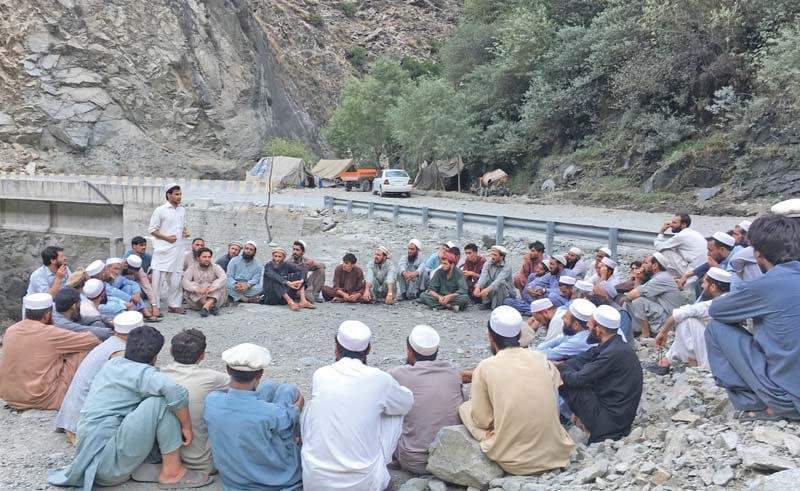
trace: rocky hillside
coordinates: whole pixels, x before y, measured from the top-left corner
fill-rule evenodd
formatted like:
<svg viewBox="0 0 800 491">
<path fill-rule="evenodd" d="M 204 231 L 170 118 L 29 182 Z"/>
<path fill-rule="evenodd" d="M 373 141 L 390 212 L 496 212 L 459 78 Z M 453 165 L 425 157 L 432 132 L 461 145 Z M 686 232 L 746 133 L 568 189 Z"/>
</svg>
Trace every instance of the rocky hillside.
<svg viewBox="0 0 800 491">
<path fill-rule="evenodd" d="M 189 174 L 204 177 L 241 177 L 245 162 L 257 157 L 264 142 L 274 137 L 301 138 L 317 150 L 323 150 L 318 130 L 330 115 L 344 81 L 354 72 L 353 55 L 429 56 L 433 42 L 444 37 L 459 18 L 461 0 L 365 0 L 350 2 L 315 0 L 0 0 L 0 167 L 9 171 L 33 163 L 37 168 L 52 171 L 95 173 L 157 172 L 163 175 Z"/>
</svg>

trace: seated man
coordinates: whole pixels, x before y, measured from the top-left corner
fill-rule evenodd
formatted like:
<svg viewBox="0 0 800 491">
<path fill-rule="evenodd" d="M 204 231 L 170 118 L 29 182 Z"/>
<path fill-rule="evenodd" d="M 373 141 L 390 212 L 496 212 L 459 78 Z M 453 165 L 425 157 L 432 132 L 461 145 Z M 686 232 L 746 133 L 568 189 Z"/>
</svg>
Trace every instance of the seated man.
<svg viewBox="0 0 800 491">
<path fill-rule="evenodd" d="M 711 267 L 718 267 L 729 272 L 730 269 L 728 265 L 733 256 L 732 251 L 735 246 L 735 239 L 726 233 L 722 232 L 716 232 L 711 236 L 706 238 L 707 242 L 707 261 L 699 266 L 683 274 L 678 281 L 678 286 L 681 291 L 689 279 L 694 278 L 702 278 Z"/>
<path fill-rule="evenodd" d="M 216 260 L 216 264 L 220 266 L 224 271 L 227 271 L 227 267 L 231 259 L 235 257 L 239 256 L 243 246 L 240 241 L 231 241 L 228 245 L 227 253 Z"/>
<path fill-rule="evenodd" d="M 114 319 L 114 328 L 113 335 L 90 351 L 81 363 L 70 384 L 57 415 L 55 423 L 56 430 L 65 431 L 68 443 L 75 444 L 77 428 L 80 413 L 93 381 L 104 365 L 112 358 L 124 355 L 125 348 L 128 335 L 133 329 L 143 325 L 143 316 L 137 311 L 127 311 L 117 315 Z"/>
<path fill-rule="evenodd" d="M 88 332 L 77 333 L 51 325 L 53 300 L 49 293 L 37 293 L 23 297 L 24 319 L 9 327 L 4 333 L 2 356 L 0 360 L 0 397 L 13 409 L 59 409 L 78 366 L 90 350 L 99 344 L 98 337 Z"/>
<path fill-rule="evenodd" d="M 529 275 L 527 282 L 522 290 L 522 295 L 521 299 L 513 298 L 507 298 L 503 304 L 514 308 L 524 315 L 531 315 L 530 306 L 532 302 L 541 297 L 541 293 L 550 285 L 549 265 L 549 261 L 541 261 L 536 264 L 536 270 Z"/>
<path fill-rule="evenodd" d="M 149 276 L 143 272 L 143 262 L 139 255 L 133 254 L 124 259 L 123 270 L 123 275 L 128 279 L 137 283 L 142 293 L 151 303 L 155 295 Z M 158 309 L 151 305 L 151 307 L 154 317 L 159 315 Z"/>
<path fill-rule="evenodd" d="M 408 388 L 414 395 L 414 404 L 403 420 L 403 430 L 395 453 L 396 459 L 402 468 L 416 474 L 426 474 L 429 448 L 441 427 L 459 425 L 458 408 L 464 401 L 462 390 L 461 372 L 458 367 L 448 361 L 437 361 L 440 337 L 434 329 L 426 325 L 419 325 L 413 328 L 407 340 L 407 364 L 388 371 L 402 387 Z"/>
<path fill-rule="evenodd" d="M 704 276 L 702 284 L 703 293 L 699 301 L 693 304 L 679 307 L 673 310 L 672 315 L 668 317 L 655 339 L 656 346 L 663 349 L 666 344 L 669 332 L 675 327 L 676 331 L 675 338 L 672 345 L 664 357 L 654 364 L 645 367 L 650 371 L 659 375 L 665 375 L 669 373 L 672 362 L 683 362 L 692 367 L 702 366 L 708 367 L 708 359 L 705 340 L 705 328 L 709 321 L 708 310 L 713 299 L 728 293 L 730 290 L 732 275 L 720 268 L 712 267 Z"/>
<path fill-rule="evenodd" d="M 563 334 L 536 346 L 537 350 L 545 354 L 549 361 L 559 362 L 579 355 L 596 345 L 587 341 L 589 335 L 588 322 L 595 309 L 595 305 L 585 299 L 577 299 L 572 301 L 563 317 Z"/>
<path fill-rule="evenodd" d="M 510 297 L 514 297 L 516 292 L 514 288 L 511 267 L 510 263 L 506 259 L 508 251 L 504 246 L 495 245 L 490 248 L 490 260 L 485 263 L 480 276 L 473 291 L 473 295 L 481 299 L 480 309 L 488 310 L 504 304 L 505 300 Z"/>
<path fill-rule="evenodd" d="M 670 221 L 663 224 L 654 243 L 655 248 L 662 256 L 664 270 L 668 272 L 672 278 L 677 280 L 684 274 L 692 269 L 701 266 L 706 260 L 706 241 L 703 235 L 691 228 L 691 216 L 683 211 L 674 215 Z M 664 233 L 670 230 L 673 235 L 666 239 Z"/>
<path fill-rule="evenodd" d="M 203 238 L 194 238 L 191 243 L 191 249 L 184 254 L 183 270 L 186 271 L 192 264 L 197 262 L 198 256 L 198 252 L 200 249 L 205 247 L 205 242 Z"/>
<path fill-rule="evenodd" d="M 104 282 L 93 278 L 86 281 L 82 289 L 82 294 L 85 299 L 81 301 L 80 308 L 81 318 L 100 318 L 108 325 L 113 327 L 112 317 L 100 311 L 101 308 L 110 304 L 118 305 L 115 315 L 119 313 L 127 311 L 123 303 L 117 304 L 113 302 L 122 302 L 117 299 L 109 299 L 106 294 Z"/>
<path fill-rule="evenodd" d="M 263 288 L 263 298 L 262 303 L 268 305 L 288 305 L 292 311 L 297 311 L 301 308 L 315 309 L 315 305 L 307 300 L 306 293 L 306 287 L 305 270 L 294 265 L 286 260 L 286 250 L 280 247 L 272 249 L 272 260 L 264 265 Z"/>
<path fill-rule="evenodd" d="M 332 286 L 324 286 L 322 290 L 322 295 L 326 301 L 354 303 L 360 302 L 364 289 L 364 274 L 360 267 L 356 265 L 357 259 L 355 255 L 351 253 L 346 253 L 342 260 L 342 264 L 336 267 Z"/>
<path fill-rule="evenodd" d="M 192 434 L 187 391 L 155 368 L 156 359 L 165 339 L 155 328 L 144 325 L 134 329 L 129 333 L 124 357 L 112 358 L 98 373 L 83 407 L 77 429 L 77 446 L 73 463 L 67 467 L 50 473 L 48 480 L 51 485 L 81 487 L 89 491 L 94 486 L 117 486 L 129 480 L 134 472 L 151 454 L 157 444 L 163 464 L 152 478 L 158 481 L 160 487 L 170 486 L 175 488 L 200 487 L 212 482 L 213 478 L 196 471 L 190 471 L 181 463 L 179 451 L 183 443 L 191 444 Z"/>
<path fill-rule="evenodd" d="M 261 264 L 255 257 L 258 249 L 254 241 L 249 241 L 245 243 L 244 249 L 241 255 L 231 259 L 226 270 L 227 280 L 227 292 L 234 302 L 251 303 L 257 303 L 261 301 L 263 273 L 263 269 Z"/>
<path fill-rule="evenodd" d="M 368 303 L 384 301 L 385 304 L 390 305 L 394 303 L 394 291 L 396 276 L 396 271 L 394 265 L 389 259 L 389 250 L 383 246 L 378 246 L 375 252 L 373 261 L 368 264 L 366 269 L 364 290 L 362 294 L 362 303 Z"/>
<path fill-rule="evenodd" d="M 761 277 L 741 284 L 738 290 L 713 300 L 709 309 L 710 321 L 705 331 L 709 362 L 715 380 L 719 386 L 726 388 L 732 405 L 741 412 L 738 417 L 742 420 L 800 419 L 800 359 L 797 355 L 800 347 L 800 255 L 800 200 L 790 200 L 773 207 L 773 213 L 782 212 L 785 216 L 775 214 L 759 218 L 750 225 L 748 236 L 759 265 L 766 273 Z M 752 334 L 741 326 L 746 319 L 752 319 L 754 328 Z"/>
<path fill-rule="evenodd" d="M 571 247 L 565 256 L 567 262 L 566 269 L 571 270 L 577 279 L 583 279 L 587 273 L 588 267 L 586 262 L 582 257 L 583 253 L 581 249 L 577 247 Z"/>
<path fill-rule="evenodd" d="M 745 248 L 749 246 L 749 241 L 747 235 L 752 222 L 747 220 L 744 220 L 735 226 L 733 230 L 732 237 L 734 237 L 736 246 L 740 246 L 741 248 Z"/>
<path fill-rule="evenodd" d="M 212 263 L 212 250 L 204 247 L 197 251 L 197 261 L 191 264 L 183 273 L 181 284 L 184 292 L 184 297 L 189 307 L 193 309 L 199 309 L 201 317 L 208 317 L 209 314 L 218 315 L 220 306 L 225 302 L 227 295 L 227 276 L 224 270 L 218 265 Z"/>
<path fill-rule="evenodd" d="M 465 259 L 461 267 L 467 284 L 469 297 L 474 303 L 481 303 L 480 297 L 474 296 L 474 292 L 475 286 L 479 278 L 486 260 L 483 256 L 479 255 L 477 245 L 473 243 L 469 243 L 464 247 L 465 253 Z"/>
<path fill-rule="evenodd" d="M 126 302 L 133 304 L 136 310 L 140 310 L 144 317 L 145 321 L 152 322 L 160 322 L 159 319 L 153 316 L 149 308 L 144 301 L 141 288 L 137 282 L 125 278 L 122 274 L 123 264 L 123 259 L 114 257 L 106 260 L 104 271 L 97 278 L 106 282 L 112 288 L 106 290 L 109 295 L 115 296 Z"/>
<path fill-rule="evenodd" d="M 325 265 L 305 256 L 307 246 L 305 241 L 301 240 L 297 240 L 293 243 L 291 259 L 290 262 L 298 268 L 303 270 L 303 279 L 305 280 L 306 296 L 310 303 L 316 302 L 319 298 L 320 294 L 325 282 Z"/>
<path fill-rule="evenodd" d="M 602 442 L 606 439 L 616 440 L 630 433 L 641 397 L 643 380 L 641 366 L 635 351 L 619 333 L 620 313 L 611 306 L 603 305 L 595 309 L 588 323 L 589 330 L 588 343 L 598 343 L 595 347 L 558 365 L 563 381 L 559 393 L 576 418 L 575 422 L 589 433 L 588 443 Z"/>
<path fill-rule="evenodd" d="M 172 337 L 170 352 L 175 362 L 161 369 L 161 372 L 183 387 L 188 391 L 189 403 L 188 407 L 191 419 L 193 437 L 191 443 L 180 448 L 181 460 L 188 469 L 197 470 L 209 475 L 214 474 L 215 468 L 212 459 L 212 449 L 207 428 L 203 417 L 205 397 L 214 391 L 227 389 L 230 381 L 229 376 L 213 369 L 201 367 L 200 363 L 204 360 L 206 351 L 206 337 L 199 329 L 186 329 Z M 198 258 L 202 260 L 202 253 Z"/>
<path fill-rule="evenodd" d="M 596 252 L 593 260 L 588 263 L 587 267 L 587 271 L 584 279 L 595 284 L 599 281 L 599 268 L 603 258 L 612 258 L 612 251 L 607 247 L 601 247 Z M 618 282 L 618 277 L 613 279 Z"/>
<path fill-rule="evenodd" d="M 418 270 L 420 281 L 419 290 L 423 291 L 427 288 L 427 284 L 430 280 L 435 270 L 439 267 L 441 260 L 444 256 L 455 244 L 451 241 L 447 241 L 442 243 L 435 253 L 431 254 L 424 262 L 422 262 Z"/>
<path fill-rule="evenodd" d="M 761 277 L 764 273 L 759 266 L 753 250 L 752 246 L 749 246 L 736 253 L 729 263 L 732 274 L 733 272 L 731 287 L 731 291 L 737 291 L 743 282 L 750 281 Z"/>
<path fill-rule="evenodd" d="M 204 416 L 210 436 L 214 462 L 219 470 L 225 489 L 236 490 L 290 490 L 298 488 L 301 481 L 300 450 L 296 437 L 298 430 L 298 420 L 304 404 L 304 398 L 295 386 L 287 383 L 280 384 L 267 380 L 261 382 L 265 368 L 269 365 L 271 358 L 268 349 L 249 343 L 244 343 L 222 352 L 222 359 L 231 378 L 230 390 L 213 392 L 206 399 Z"/>
<path fill-rule="evenodd" d="M 543 262 L 545 246 L 538 240 L 528 244 L 529 252 L 523 256 L 523 262 L 519 273 L 513 276 L 514 286 L 519 290 L 520 294 L 524 296 L 525 289 L 527 284 L 530 280 L 530 275 L 536 272 L 539 264 Z"/>
<path fill-rule="evenodd" d="M 118 290 L 105 281 L 105 262 L 101 260 L 95 260 L 86 267 L 86 274 L 89 278 L 84 287 L 84 294 L 88 297 L 87 289 L 92 292 L 96 289 L 94 286 L 87 288 L 87 286 L 92 280 L 101 282 L 104 296 L 104 301 L 96 305 L 99 315 L 109 318 L 113 318 L 117 314 L 127 310 L 137 310 L 136 306 L 131 302 L 123 300 L 123 297 L 130 298 L 127 294 Z M 82 315 L 83 313 L 83 304 L 82 306 Z"/>
<path fill-rule="evenodd" d="M 386 467 L 390 462 L 403 430 L 403 416 L 411 410 L 414 401 L 412 392 L 404 387 L 388 374 L 365 363 L 370 350 L 371 330 L 359 321 L 348 320 L 341 323 L 336 334 L 336 363 L 315 370 L 312 380 L 311 397 L 302 416 L 302 474 L 303 488 L 311 490 L 384 490 L 390 482 L 390 475 Z"/>
<path fill-rule="evenodd" d="M 480 362 L 471 375 L 471 399 L 459 407 L 460 419 L 469 431 L 480 443 L 481 449 L 506 472 L 515 475 L 527 475 L 567 467 L 574 444 L 559 421 L 556 391 L 562 382 L 557 369 L 539 352 L 519 347 L 521 314 L 509 306 L 501 306 L 493 310 L 489 321 L 488 336 L 491 350 L 495 355 Z"/>
<path fill-rule="evenodd" d="M 559 313 L 559 311 L 548 298 L 542 298 L 531 302 L 530 308 L 531 312 L 531 317 L 528 321 L 528 325 L 534 332 L 543 327 L 546 333 L 545 342 L 553 339 L 563 334 L 563 317 L 564 313 Z"/>
<path fill-rule="evenodd" d="M 66 258 L 63 253 L 63 248 L 59 246 L 48 246 L 41 252 L 41 256 L 43 265 L 32 272 L 30 276 L 26 295 L 30 295 L 36 293 L 49 293 L 53 298 L 60 288 L 64 287 L 67 279 L 71 274 L 69 269 L 66 265 Z"/>
<path fill-rule="evenodd" d="M 548 297 L 555 306 L 558 307 L 568 304 L 572 300 L 575 295 L 576 285 L 577 282 L 575 277 L 562 274 L 558 280 L 557 289 L 548 290 Z"/>
<path fill-rule="evenodd" d="M 397 279 L 398 294 L 399 298 L 404 300 L 415 299 L 420 293 L 420 285 L 421 281 L 419 269 L 422 264 L 422 258 L 420 254 L 421 246 L 421 242 L 416 239 L 411 239 L 408 244 L 407 249 L 407 255 L 401 257 L 397 267 L 398 274 Z"/>
<path fill-rule="evenodd" d="M 445 308 L 457 312 L 466 308 L 469 302 L 466 283 L 462 273 L 457 267 L 457 260 L 455 255 L 451 253 L 447 253 L 441 262 L 440 267 L 435 273 L 428 286 L 429 289 L 421 294 L 420 299 L 424 304 L 432 308 L 438 309 Z"/>
<path fill-rule="evenodd" d="M 633 321 L 632 328 L 635 333 L 641 333 L 642 337 L 650 337 L 652 333 L 658 333 L 663 324 L 674 309 L 684 304 L 684 298 L 678 289 L 675 280 L 666 270 L 664 265 L 666 260 L 660 253 L 657 252 L 646 258 L 643 264 L 645 275 L 649 274 L 649 278 L 645 283 L 624 295 L 628 305 L 627 309 Z"/>
<path fill-rule="evenodd" d="M 112 333 L 112 329 L 107 326 L 100 317 L 93 317 L 86 319 L 92 322 L 85 323 L 81 315 L 81 302 L 80 293 L 75 288 L 65 287 L 58 291 L 54 300 L 55 311 L 53 313 L 52 324 L 56 327 L 75 332 L 90 332 L 102 341 L 108 338 Z"/>
</svg>

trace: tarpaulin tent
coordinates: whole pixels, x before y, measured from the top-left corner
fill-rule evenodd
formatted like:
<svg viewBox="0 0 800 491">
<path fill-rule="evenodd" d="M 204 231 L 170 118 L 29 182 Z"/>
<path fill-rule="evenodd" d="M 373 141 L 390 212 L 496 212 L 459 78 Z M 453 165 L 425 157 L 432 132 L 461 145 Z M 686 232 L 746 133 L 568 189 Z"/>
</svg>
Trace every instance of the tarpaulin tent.
<svg viewBox="0 0 800 491">
<path fill-rule="evenodd" d="M 330 159 L 322 159 L 317 164 L 311 171 L 311 172 L 315 177 L 323 179 L 335 179 L 343 172 L 350 170 L 354 167 L 353 159 L 334 160 Z"/>
<path fill-rule="evenodd" d="M 460 158 L 446 161 L 436 161 L 432 163 L 425 162 L 421 165 L 414 182 L 414 188 L 422 190 L 445 190 L 444 179 L 456 176 L 464 169 L 463 163 Z"/>
<path fill-rule="evenodd" d="M 246 180 L 251 181 L 271 181 L 274 188 L 291 187 L 301 187 L 306 179 L 312 177 L 306 168 L 304 160 L 300 158 L 296 158 L 281 156 L 263 157 L 258 162 L 247 174 Z"/>
</svg>

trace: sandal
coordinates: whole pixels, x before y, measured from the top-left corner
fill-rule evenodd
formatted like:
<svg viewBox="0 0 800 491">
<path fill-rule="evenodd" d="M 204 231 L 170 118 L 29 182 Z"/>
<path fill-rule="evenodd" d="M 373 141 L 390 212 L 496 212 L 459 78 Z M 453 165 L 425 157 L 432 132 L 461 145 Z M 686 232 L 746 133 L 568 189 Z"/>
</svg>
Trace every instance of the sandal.
<svg viewBox="0 0 800 491">
<path fill-rule="evenodd" d="M 770 413 L 765 410 L 751 411 L 746 411 L 746 410 L 737 412 L 733 418 L 741 422 L 768 421 L 779 421 L 784 419 L 783 417 L 775 413 Z"/>
<path fill-rule="evenodd" d="M 145 317 L 144 320 L 145 321 L 152 323 L 157 323 L 163 321 L 157 316 L 152 316 L 148 317 Z"/>
<path fill-rule="evenodd" d="M 158 489 L 185 489 L 205 487 L 214 481 L 214 477 L 208 475 L 198 471 L 191 470 L 187 470 L 187 472 L 182 479 L 174 483 L 166 483 L 158 482 Z"/>
</svg>

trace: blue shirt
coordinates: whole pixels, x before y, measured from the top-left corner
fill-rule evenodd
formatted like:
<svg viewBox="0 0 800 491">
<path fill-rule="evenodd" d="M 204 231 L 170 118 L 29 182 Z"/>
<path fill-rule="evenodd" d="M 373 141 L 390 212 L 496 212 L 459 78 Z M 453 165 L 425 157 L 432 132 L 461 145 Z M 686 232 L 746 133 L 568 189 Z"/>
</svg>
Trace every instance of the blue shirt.
<svg viewBox="0 0 800 491">
<path fill-rule="evenodd" d="M 562 335 L 540 344 L 535 348 L 545 354 L 550 361 L 557 361 L 562 360 L 576 356 L 597 345 L 595 344 L 588 344 L 587 341 L 589 334 L 589 330 L 584 330 L 572 335 Z"/>
<path fill-rule="evenodd" d="M 36 293 L 49 293 L 55 279 L 55 274 L 48 267 L 43 265 L 31 273 L 28 287 L 26 295 L 30 295 Z M 68 267 L 66 274 L 62 280 L 59 288 L 63 288 L 66 284 L 67 279 L 71 273 Z"/>
<path fill-rule="evenodd" d="M 209 394 L 205 400 L 204 418 L 206 422 L 211 443 L 213 459 L 226 490 L 255 490 L 274 491 L 297 488 L 302 482 L 300 448 L 295 442 L 295 431 L 300 411 L 294 404 L 273 403 L 260 399 L 255 391 L 230 389 L 226 392 L 216 391 Z"/>
<path fill-rule="evenodd" d="M 145 273 L 149 272 L 151 265 L 152 255 L 146 252 L 139 256 L 141 258 L 142 262 L 141 268 Z M 130 249 L 124 253 L 124 259 L 131 255 L 138 255 L 134 250 Z"/>
</svg>

